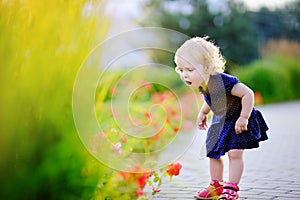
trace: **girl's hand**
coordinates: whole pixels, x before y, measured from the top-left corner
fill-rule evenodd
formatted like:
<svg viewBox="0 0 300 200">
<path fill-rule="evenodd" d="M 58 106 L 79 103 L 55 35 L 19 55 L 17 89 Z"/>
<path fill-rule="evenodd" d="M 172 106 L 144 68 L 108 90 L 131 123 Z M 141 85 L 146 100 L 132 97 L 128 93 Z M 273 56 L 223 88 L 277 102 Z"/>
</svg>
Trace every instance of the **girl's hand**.
<svg viewBox="0 0 300 200">
<path fill-rule="evenodd" d="M 239 134 L 243 132 L 243 131 L 247 131 L 248 130 L 247 127 L 248 123 L 248 119 L 244 117 L 239 117 L 237 121 L 236 120 L 235 129 L 236 133 Z"/>
<path fill-rule="evenodd" d="M 207 115 L 202 113 L 203 112 L 200 112 L 197 119 L 197 125 L 200 130 L 206 130 L 208 128 L 207 123 Z"/>
</svg>

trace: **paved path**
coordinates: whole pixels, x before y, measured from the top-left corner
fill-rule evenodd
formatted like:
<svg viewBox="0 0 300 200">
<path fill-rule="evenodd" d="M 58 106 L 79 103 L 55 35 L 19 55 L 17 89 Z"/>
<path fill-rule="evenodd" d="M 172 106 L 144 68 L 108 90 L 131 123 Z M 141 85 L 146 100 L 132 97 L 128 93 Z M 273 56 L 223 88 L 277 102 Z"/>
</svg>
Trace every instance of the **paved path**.
<svg viewBox="0 0 300 200">
<path fill-rule="evenodd" d="M 268 132 L 269 140 L 261 143 L 261 148 L 252 150 L 246 150 L 244 155 L 245 161 L 245 166 L 244 173 L 240 185 L 240 199 L 250 199 L 254 200 L 265 199 L 300 199 L 300 147 L 296 145 L 300 145 L 300 101 L 286 103 L 267 105 L 258 107 L 262 112 L 270 128 Z M 161 192 L 151 199 L 165 200 L 174 199 L 186 200 L 193 199 L 193 194 L 201 188 L 206 186 L 209 181 L 208 161 L 205 157 L 205 152 L 203 146 L 205 138 L 205 132 L 198 131 L 196 139 L 190 149 L 181 157 L 179 161 L 183 166 L 181 173 L 178 177 L 174 177 L 172 182 L 165 181 L 161 188 Z M 228 159 L 226 155 L 224 158 L 225 166 L 225 180 L 228 180 Z M 183 142 L 180 144 L 175 145 L 187 144 Z"/>
</svg>

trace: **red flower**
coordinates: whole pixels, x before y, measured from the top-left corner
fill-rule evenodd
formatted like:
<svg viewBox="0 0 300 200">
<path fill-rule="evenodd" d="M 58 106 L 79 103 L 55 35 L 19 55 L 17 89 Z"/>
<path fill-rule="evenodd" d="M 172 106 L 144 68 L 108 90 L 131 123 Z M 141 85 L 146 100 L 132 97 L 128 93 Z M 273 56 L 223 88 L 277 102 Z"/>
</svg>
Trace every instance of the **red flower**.
<svg viewBox="0 0 300 200">
<path fill-rule="evenodd" d="M 100 137 L 107 137 L 106 133 L 104 132 L 99 132 L 98 135 Z"/>
<path fill-rule="evenodd" d="M 179 127 L 175 126 L 173 127 L 173 131 L 177 133 L 179 131 Z"/>
<path fill-rule="evenodd" d="M 255 102 L 258 106 L 259 105 L 263 104 L 263 100 L 262 96 L 260 92 L 255 92 L 254 95 Z"/>
<path fill-rule="evenodd" d="M 165 101 L 166 97 L 166 95 L 162 93 L 158 92 L 157 92 L 153 94 L 152 99 L 152 103 L 156 104 L 163 103 Z"/>
<path fill-rule="evenodd" d="M 171 120 L 169 116 L 167 116 L 166 119 L 166 123 L 169 124 L 170 124 Z"/>
<path fill-rule="evenodd" d="M 152 192 L 157 193 L 158 193 L 162 190 L 159 189 L 156 189 L 153 185 L 152 187 Z"/>
<path fill-rule="evenodd" d="M 83 175 L 81 176 L 86 176 L 87 174 L 87 170 L 86 169 L 82 169 L 81 174 Z"/>
<path fill-rule="evenodd" d="M 144 195 L 144 194 L 143 190 L 139 189 L 137 192 L 137 195 L 140 196 Z"/>
<path fill-rule="evenodd" d="M 167 113 L 172 116 L 173 116 L 173 117 L 177 115 L 177 112 L 174 108 L 170 107 L 165 108 L 167 109 Z"/>
<path fill-rule="evenodd" d="M 146 173 L 142 174 L 142 175 L 138 180 L 138 184 L 140 188 L 143 188 L 146 184 L 148 180 L 149 175 Z"/>
<path fill-rule="evenodd" d="M 178 161 L 177 163 L 171 164 L 169 166 L 166 172 L 167 172 L 169 176 L 174 176 L 172 175 L 177 176 L 178 176 L 180 171 L 182 167 L 182 166 Z"/>
<path fill-rule="evenodd" d="M 145 82 L 143 86 L 144 87 L 146 91 L 150 91 L 152 88 L 152 84 L 147 82 Z"/>
<path fill-rule="evenodd" d="M 127 143 L 127 141 L 126 137 L 123 136 L 121 139 L 123 143 Z"/>
<path fill-rule="evenodd" d="M 118 175 L 119 175 L 126 181 L 128 181 L 130 177 L 130 174 L 125 172 L 118 172 L 117 176 Z"/>
<path fill-rule="evenodd" d="M 144 115 L 147 119 L 147 120 L 151 120 L 151 113 L 149 112 L 145 112 Z"/>
</svg>

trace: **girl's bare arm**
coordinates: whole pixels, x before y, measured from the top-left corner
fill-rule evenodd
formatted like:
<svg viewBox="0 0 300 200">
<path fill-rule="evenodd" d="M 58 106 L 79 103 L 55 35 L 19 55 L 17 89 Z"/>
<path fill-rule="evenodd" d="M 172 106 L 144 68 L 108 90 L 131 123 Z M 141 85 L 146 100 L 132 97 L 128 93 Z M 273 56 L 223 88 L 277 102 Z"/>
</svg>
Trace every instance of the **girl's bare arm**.
<svg viewBox="0 0 300 200">
<path fill-rule="evenodd" d="M 207 127 L 208 129 L 207 120 L 207 115 L 210 111 L 210 108 L 206 102 L 204 101 L 203 105 L 202 106 L 198 115 L 197 121 L 197 125 L 200 130 L 206 130 Z"/>
<path fill-rule="evenodd" d="M 248 87 L 242 83 L 237 83 L 232 89 L 231 94 L 240 98 L 241 98 L 242 104 L 242 108 L 239 119 L 237 120 L 235 128 L 237 134 L 241 133 L 242 131 L 246 131 L 247 129 L 248 120 L 251 114 L 252 110 L 254 106 L 254 94 L 252 90 Z"/>
<path fill-rule="evenodd" d="M 210 112 L 210 108 L 206 102 L 204 100 L 204 102 L 200 110 L 200 112 L 202 112 L 204 114 L 208 114 Z"/>
</svg>

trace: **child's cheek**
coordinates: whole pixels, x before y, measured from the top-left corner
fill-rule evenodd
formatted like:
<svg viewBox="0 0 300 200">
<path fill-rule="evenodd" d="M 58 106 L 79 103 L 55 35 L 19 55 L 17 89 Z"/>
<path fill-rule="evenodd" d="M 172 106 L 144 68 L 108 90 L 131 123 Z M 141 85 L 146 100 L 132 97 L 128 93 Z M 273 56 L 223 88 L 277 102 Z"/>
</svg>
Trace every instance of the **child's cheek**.
<svg viewBox="0 0 300 200">
<path fill-rule="evenodd" d="M 184 80 L 183 75 L 181 73 L 180 77 L 182 81 Z"/>
</svg>

